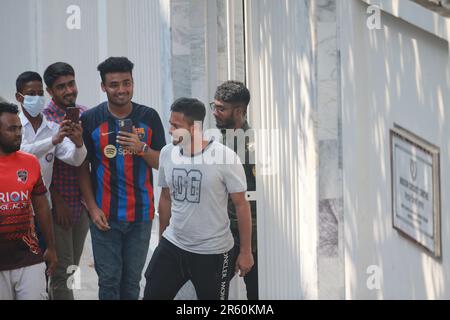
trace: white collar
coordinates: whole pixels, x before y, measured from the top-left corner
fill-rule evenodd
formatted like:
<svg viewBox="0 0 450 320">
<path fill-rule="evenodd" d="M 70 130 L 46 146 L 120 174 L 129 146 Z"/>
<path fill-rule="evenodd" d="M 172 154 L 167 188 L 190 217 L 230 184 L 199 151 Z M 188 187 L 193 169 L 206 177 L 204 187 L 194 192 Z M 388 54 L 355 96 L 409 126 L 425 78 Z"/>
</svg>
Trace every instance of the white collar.
<svg viewBox="0 0 450 320">
<path fill-rule="evenodd" d="M 21 112 L 20 112 L 19 116 L 22 126 L 25 127 L 32 124 L 30 122 L 28 119 L 25 115 L 23 111 Z M 42 122 L 39 128 L 39 129 L 44 127 L 46 126 L 51 129 L 49 123 L 46 118 L 42 113 Z"/>
</svg>

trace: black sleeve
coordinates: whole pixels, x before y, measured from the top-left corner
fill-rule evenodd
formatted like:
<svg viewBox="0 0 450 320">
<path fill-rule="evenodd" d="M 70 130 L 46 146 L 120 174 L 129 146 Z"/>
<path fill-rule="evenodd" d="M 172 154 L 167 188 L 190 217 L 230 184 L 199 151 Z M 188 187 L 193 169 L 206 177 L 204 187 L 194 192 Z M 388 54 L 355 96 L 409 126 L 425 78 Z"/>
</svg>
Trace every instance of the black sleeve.
<svg viewBox="0 0 450 320">
<path fill-rule="evenodd" d="M 83 139 L 85 146 L 87 150 L 87 155 L 86 160 L 91 161 L 95 151 L 94 148 L 94 143 L 93 143 L 91 134 L 92 128 L 90 127 L 89 114 L 88 112 L 84 112 L 81 116 L 80 121 L 81 119 L 83 131 Z"/>
<path fill-rule="evenodd" d="M 158 113 L 157 113 L 154 109 L 152 113 L 151 126 L 152 134 L 151 145 L 150 147 L 154 150 L 159 151 L 166 145 L 164 129 L 160 118 Z"/>
</svg>

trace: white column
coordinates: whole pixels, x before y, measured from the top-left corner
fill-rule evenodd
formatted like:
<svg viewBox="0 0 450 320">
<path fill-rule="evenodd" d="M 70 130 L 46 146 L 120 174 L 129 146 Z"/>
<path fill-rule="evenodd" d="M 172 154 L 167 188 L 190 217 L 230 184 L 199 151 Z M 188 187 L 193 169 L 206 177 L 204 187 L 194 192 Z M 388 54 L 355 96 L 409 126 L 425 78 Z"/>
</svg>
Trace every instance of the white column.
<svg viewBox="0 0 450 320">
<path fill-rule="evenodd" d="M 248 84 L 252 95 L 252 101 L 249 109 L 251 122 L 256 129 L 266 130 L 256 142 L 257 158 L 257 179 L 258 239 L 260 298 L 265 299 L 314 299 L 318 297 L 317 241 L 318 237 L 318 181 L 317 168 L 318 162 L 315 123 L 315 87 L 316 83 L 314 71 L 314 35 L 311 21 L 312 9 L 309 1 L 290 0 L 284 1 L 256 0 L 246 0 L 246 43 Z"/>
<path fill-rule="evenodd" d="M 162 110 L 161 87 L 161 20 L 159 1 L 134 0 L 132 1 L 126 1 L 127 37 L 128 56 L 135 64 L 135 68 L 133 72 L 135 87 L 134 100 L 139 103 L 149 106 L 156 109 L 160 115 Z"/>
</svg>

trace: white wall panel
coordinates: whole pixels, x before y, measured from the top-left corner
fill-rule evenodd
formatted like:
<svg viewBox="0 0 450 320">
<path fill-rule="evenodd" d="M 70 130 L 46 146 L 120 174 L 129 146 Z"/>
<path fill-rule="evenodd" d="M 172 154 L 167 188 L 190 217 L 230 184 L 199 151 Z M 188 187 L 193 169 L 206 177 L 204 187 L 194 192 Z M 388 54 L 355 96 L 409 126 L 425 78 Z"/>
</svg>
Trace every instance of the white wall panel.
<svg viewBox="0 0 450 320">
<path fill-rule="evenodd" d="M 36 44 L 36 40 L 37 34 L 35 26 L 36 16 L 34 12 L 34 1 L 28 0 L 8 1 L 0 1 L 0 23 L 1 45 L 2 49 L 0 63 L 0 96 L 12 102 L 15 102 L 15 80 L 20 73 L 27 70 L 37 70 L 37 61 L 35 53 L 37 49 Z"/>
<path fill-rule="evenodd" d="M 447 106 L 450 102 L 450 83 L 448 42 L 441 35 L 438 26 L 443 25 L 447 20 L 409 1 L 378 1 L 391 12 L 381 12 L 381 28 L 372 30 L 366 28 L 367 4 L 360 0 L 340 1 L 342 49 L 343 160 L 344 168 L 344 198 L 346 299 L 448 299 L 450 295 L 449 259 L 450 253 L 450 227 L 448 193 L 449 187 L 450 147 L 449 143 L 450 129 L 450 117 Z M 391 182 L 391 171 L 389 141 L 389 129 L 398 124 L 441 148 L 441 206 L 442 260 L 435 259 L 411 241 L 403 237 L 392 227 Z M 375 267 L 379 288 L 367 286 L 368 279 L 375 274 L 366 272 L 370 266 Z"/>
<path fill-rule="evenodd" d="M 161 20 L 159 1 L 155 0 L 135 0 L 131 1 L 126 1 L 127 10 L 126 14 L 127 24 L 127 40 L 128 56 L 135 64 L 135 69 L 133 74 L 135 82 L 135 101 L 152 107 L 159 111 L 160 116 L 162 111 L 161 98 L 161 56 L 160 52 Z"/>
<path fill-rule="evenodd" d="M 14 98 L 14 82 L 18 74 L 27 70 L 33 70 L 42 74 L 49 64 L 59 61 L 67 62 L 74 67 L 79 91 L 78 103 L 91 107 L 106 99 L 100 88 L 100 77 L 96 68 L 99 63 L 109 56 L 128 56 L 135 64 L 134 74 L 136 82 L 134 100 L 153 107 L 161 112 L 161 46 L 162 18 L 159 1 L 91 0 L 8 0 L 0 2 L 2 48 L 10 48 L 3 51 L 0 63 L 2 72 L 1 77 L 0 95 L 10 99 Z M 72 30 L 66 27 L 66 23 L 71 14 L 66 12 L 68 7 L 73 5 L 78 6 L 81 14 L 81 28 Z"/>
<path fill-rule="evenodd" d="M 259 272 L 260 278 L 260 297 L 264 299 L 313 299 L 318 297 L 317 276 L 317 219 L 318 201 L 316 141 L 314 123 L 315 114 L 314 73 L 314 31 L 309 18 L 313 13 L 309 1 L 290 0 L 284 1 L 258 0 L 246 0 L 246 10 L 247 76 L 252 98 L 250 109 L 250 120 L 255 128 L 268 130 L 257 139 L 258 165 L 257 163 Z"/>
<path fill-rule="evenodd" d="M 60 61 L 69 63 L 74 67 L 79 94 L 77 102 L 88 107 L 92 107 L 98 103 L 98 93 L 100 89 L 98 72 L 96 70 L 99 55 L 98 50 L 98 24 L 97 20 L 98 14 L 97 7 L 97 1 L 85 0 L 38 0 L 36 3 L 36 12 L 37 50 L 33 53 L 36 57 L 38 62 L 37 70 L 42 76 L 46 67 L 52 63 Z M 67 8 L 72 5 L 80 7 L 81 19 L 80 29 L 71 30 L 67 28 L 66 22 L 70 15 L 66 13 Z"/>
</svg>

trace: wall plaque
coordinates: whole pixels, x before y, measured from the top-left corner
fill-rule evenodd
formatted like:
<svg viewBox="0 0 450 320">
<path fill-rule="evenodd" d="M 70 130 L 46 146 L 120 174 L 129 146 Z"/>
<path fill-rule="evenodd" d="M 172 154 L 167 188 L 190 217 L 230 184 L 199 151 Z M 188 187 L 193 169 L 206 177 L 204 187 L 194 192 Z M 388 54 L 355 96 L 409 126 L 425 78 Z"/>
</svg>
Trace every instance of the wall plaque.
<svg viewBox="0 0 450 320">
<path fill-rule="evenodd" d="M 403 235 L 416 242 L 437 257 L 441 257 L 440 196 L 439 148 L 404 129 L 399 127 L 390 130 L 391 156 L 392 210 L 392 219 L 393 227 Z"/>
</svg>

